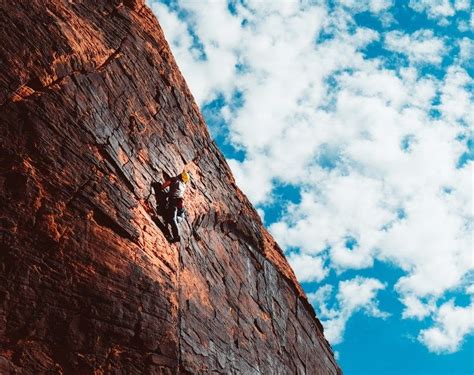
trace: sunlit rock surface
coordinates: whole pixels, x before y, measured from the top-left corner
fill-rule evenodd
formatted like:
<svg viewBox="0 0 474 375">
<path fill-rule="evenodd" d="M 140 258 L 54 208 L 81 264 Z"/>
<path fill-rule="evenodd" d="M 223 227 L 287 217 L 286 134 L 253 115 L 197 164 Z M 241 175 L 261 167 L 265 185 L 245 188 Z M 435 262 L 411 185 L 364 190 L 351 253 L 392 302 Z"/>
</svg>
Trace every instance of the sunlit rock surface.
<svg viewBox="0 0 474 375">
<path fill-rule="evenodd" d="M 132 1 L 25 1 L 0 1 L 0 323 L 0 374 L 336 374 L 340 372 L 314 312 L 277 244 L 264 228 L 254 208 L 236 186 L 225 159 L 210 138 L 205 123 L 175 63 L 156 18 L 144 4 Z M 185 168 L 195 176 L 186 196 L 187 217 L 182 244 L 170 245 L 150 215 L 150 184 Z"/>
</svg>

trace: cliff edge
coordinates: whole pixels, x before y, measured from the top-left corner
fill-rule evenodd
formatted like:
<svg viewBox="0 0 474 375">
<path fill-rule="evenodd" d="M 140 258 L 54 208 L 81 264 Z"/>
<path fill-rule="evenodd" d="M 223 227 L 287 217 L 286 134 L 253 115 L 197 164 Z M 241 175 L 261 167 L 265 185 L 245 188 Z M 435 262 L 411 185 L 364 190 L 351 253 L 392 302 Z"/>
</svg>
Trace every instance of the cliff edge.
<svg viewBox="0 0 474 375">
<path fill-rule="evenodd" d="M 141 1 L 49 0 L 0 1 L 0 217 L 0 374 L 340 374 L 320 324 L 278 245 L 264 228 L 256 212 L 237 186 L 223 156 L 209 136 L 205 123 L 177 67 L 156 18 Z M 183 243 L 170 245 L 151 217 L 149 207 L 154 204 L 149 185 L 185 168 L 193 173 L 193 182 L 186 194 L 187 219 L 183 226 Z"/>
</svg>

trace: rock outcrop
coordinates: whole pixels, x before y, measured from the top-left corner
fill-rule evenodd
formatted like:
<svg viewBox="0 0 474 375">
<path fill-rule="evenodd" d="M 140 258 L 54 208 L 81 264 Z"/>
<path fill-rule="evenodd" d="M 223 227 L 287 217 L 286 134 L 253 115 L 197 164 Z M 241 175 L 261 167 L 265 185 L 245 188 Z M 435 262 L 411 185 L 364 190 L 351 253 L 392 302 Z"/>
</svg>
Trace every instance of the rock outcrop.
<svg viewBox="0 0 474 375">
<path fill-rule="evenodd" d="M 52 0 L 0 1 L 0 330 L 0 374 L 340 374 L 322 328 L 278 245 L 263 227 L 255 210 L 236 185 L 224 158 L 210 138 L 205 123 L 177 67 L 156 18 L 141 1 Z M 185 168 L 195 176 L 186 196 L 187 220 L 183 226 L 184 238 L 181 244 L 169 244 L 149 213 L 154 200 L 150 195 L 150 184 Z"/>
</svg>

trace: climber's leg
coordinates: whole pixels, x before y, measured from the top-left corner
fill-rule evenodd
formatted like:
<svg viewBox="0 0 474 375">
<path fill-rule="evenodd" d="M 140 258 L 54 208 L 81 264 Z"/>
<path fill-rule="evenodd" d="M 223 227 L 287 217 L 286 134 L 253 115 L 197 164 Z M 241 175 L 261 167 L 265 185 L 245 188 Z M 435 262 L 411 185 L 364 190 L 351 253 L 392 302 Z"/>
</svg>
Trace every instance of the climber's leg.
<svg viewBox="0 0 474 375">
<path fill-rule="evenodd" d="M 176 242 L 180 241 L 180 233 L 178 221 L 178 208 L 174 204 L 170 209 L 171 212 L 170 223 L 172 230 L 172 242 Z"/>
</svg>

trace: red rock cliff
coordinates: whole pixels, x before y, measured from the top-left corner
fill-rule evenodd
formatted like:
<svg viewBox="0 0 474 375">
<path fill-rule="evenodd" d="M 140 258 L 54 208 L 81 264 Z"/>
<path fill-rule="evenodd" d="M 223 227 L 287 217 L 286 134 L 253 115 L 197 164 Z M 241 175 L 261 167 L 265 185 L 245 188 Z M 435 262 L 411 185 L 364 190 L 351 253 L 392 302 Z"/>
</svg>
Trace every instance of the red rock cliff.
<svg viewBox="0 0 474 375">
<path fill-rule="evenodd" d="M 204 121 L 178 69 L 155 17 L 147 7 L 137 1 L 48 0 L 0 1 L 0 269 L 0 374 L 336 374 L 340 372 L 314 313 L 278 245 L 266 231 L 251 204 L 237 187 L 223 156 L 211 140 Z M 182 244 L 170 245 L 151 218 L 146 206 L 152 182 L 181 171 L 185 167 L 193 173 L 194 181 L 186 196 L 188 215 Z"/>
</svg>

